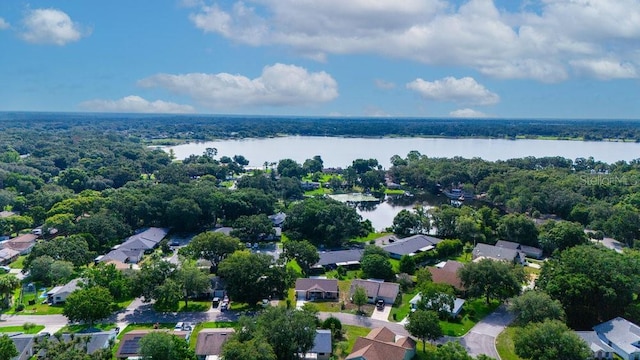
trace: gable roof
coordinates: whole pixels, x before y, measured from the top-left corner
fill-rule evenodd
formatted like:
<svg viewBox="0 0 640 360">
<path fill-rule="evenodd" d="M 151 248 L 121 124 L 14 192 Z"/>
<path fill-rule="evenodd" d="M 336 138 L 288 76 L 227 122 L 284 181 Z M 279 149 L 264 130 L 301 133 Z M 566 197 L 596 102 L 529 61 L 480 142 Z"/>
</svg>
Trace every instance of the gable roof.
<svg viewBox="0 0 640 360">
<path fill-rule="evenodd" d="M 391 244 L 382 247 L 385 251 L 392 254 L 405 255 L 411 255 L 416 253 L 430 250 L 434 248 L 437 244 L 443 240 L 426 235 L 418 234 L 395 242 Z"/>
<path fill-rule="evenodd" d="M 113 330 L 109 332 L 83 333 L 73 334 L 63 334 L 62 337 L 63 341 L 68 342 L 74 337 L 81 338 L 90 338 L 86 343 L 87 354 L 92 354 L 100 349 L 107 348 L 111 339 L 115 339 L 116 334 Z M 52 341 L 57 341 L 55 337 L 51 336 L 50 339 Z M 84 347 L 85 343 L 83 340 L 80 345 Z"/>
<path fill-rule="evenodd" d="M 353 279 L 351 285 L 350 292 L 352 295 L 355 291 L 356 285 L 364 288 L 366 292 L 368 297 L 375 299 L 378 297 L 383 297 L 395 299 L 399 292 L 399 284 L 395 283 L 385 282 L 380 281 L 357 279 Z"/>
<path fill-rule="evenodd" d="M 219 355 L 221 354 L 223 345 L 235 331 L 233 328 L 209 328 L 205 329 L 202 329 L 198 335 L 195 352 L 197 356 Z"/>
<path fill-rule="evenodd" d="M 595 331 L 576 331 L 575 333 L 585 341 L 593 353 L 597 353 L 599 351 L 613 353 L 614 349 L 610 346 L 605 343 L 600 339 Z"/>
<path fill-rule="evenodd" d="M 16 333 L 12 334 L 7 334 L 13 342 L 15 347 L 19 354 L 16 359 L 27 358 L 23 356 L 30 354 L 30 351 L 33 347 L 35 343 L 35 338 L 39 335 L 31 334 Z"/>
<path fill-rule="evenodd" d="M 343 265 L 355 264 L 359 264 L 363 254 L 363 249 L 352 249 L 348 250 L 344 250 L 321 252 L 319 254 L 319 260 L 314 266 L 314 267 L 330 265 L 330 264 Z"/>
<path fill-rule="evenodd" d="M 75 279 L 62 286 L 55 287 L 48 292 L 47 295 L 55 295 L 64 294 L 64 293 L 68 294 L 80 288 L 79 283 L 82 279 Z"/>
<path fill-rule="evenodd" d="M 526 254 L 531 255 L 538 257 L 542 255 L 543 251 L 542 249 L 532 246 L 525 245 L 514 242 L 503 240 L 499 240 L 494 246 L 501 247 L 516 250 L 520 250 Z"/>
<path fill-rule="evenodd" d="M 16 250 L 9 248 L 2 248 L 4 249 L 0 249 L 0 262 L 12 259 L 20 254 L 20 252 Z"/>
<path fill-rule="evenodd" d="M 481 258 L 488 258 L 496 260 L 514 261 L 520 259 L 521 253 L 517 250 L 501 247 L 494 246 L 482 243 L 478 243 L 473 251 L 473 255 L 474 259 Z"/>
<path fill-rule="evenodd" d="M 406 351 L 415 350 L 415 343 L 412 339 L 404 337 L 396 339 L 396 334 L 386 328 L 375 328 L 365 337 L 361 337 L 357 338 L 352 351 L 345 359 L 348 360 L 353 359 L 380 360 L 400 360 L 405 358 Z"/>
<path fill-rule="evenodd" d="M 495 245 L 497 247 L 501 247 L 509 249 L 518 250 L 520 250 L 521 246 L 521 244 L 514 242 L 503 240 L 498 240 Z"/>
<path fill-rule="evenodd" d="M 24 251 L 34 246 L 38 237 L 39 236 L 34 234 L 28 233 L 30 234 L 24 234 L 17 237 L 11 239 L 7 241 L 3 244 L 5 248 L 9 248 L 20 252 Z"/>
<path fill-rule="evenodd" d="M 618 317 L 594 327 L 594 331 L 600 336 L 605 338 L 628 354 L 640 352 L 640 348 L 638 345 L 640 341 L 640 327 L 637 325 L 621 317 Z"/>
<path fill-rule="evenodd" d="M 304 278 L 303 278 L 296 279 L 295 288 L 296 291 L 306 291 L 313 290 L 327 292 L 338 292 L 338 281 L 335 279 Z"/>
</svg>

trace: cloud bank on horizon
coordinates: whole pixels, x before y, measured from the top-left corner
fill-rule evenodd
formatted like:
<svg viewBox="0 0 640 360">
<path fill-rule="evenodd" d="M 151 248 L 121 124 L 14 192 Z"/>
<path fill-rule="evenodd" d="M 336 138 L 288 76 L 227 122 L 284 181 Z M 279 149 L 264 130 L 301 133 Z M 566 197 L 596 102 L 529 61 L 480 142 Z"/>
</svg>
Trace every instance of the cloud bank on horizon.
<svg viewBox="0 0 640 360">
<path fill-rule="evenodd" d="M 521 117 L 583 117 L 640 118 L 640 0 L 465 0 L 350 0 L 246 0 L 242 1 L 186 0 L 159 3 L 149 0 L 142 0 L 126 14 L 119 13 L 126 0 L 114 0 L 95 7 L 82 3 L 64 4 L 65 8 L 51 8 L 45 0 L 0 4 L 0 38 L 11 57 L 0 59 L 0 76 L 8 79 L 0 90 L 0 110 L 74 110 L 129 112 L 282 114 L 317 115 L 333 114 L 382 116 Z"/>
</svg>

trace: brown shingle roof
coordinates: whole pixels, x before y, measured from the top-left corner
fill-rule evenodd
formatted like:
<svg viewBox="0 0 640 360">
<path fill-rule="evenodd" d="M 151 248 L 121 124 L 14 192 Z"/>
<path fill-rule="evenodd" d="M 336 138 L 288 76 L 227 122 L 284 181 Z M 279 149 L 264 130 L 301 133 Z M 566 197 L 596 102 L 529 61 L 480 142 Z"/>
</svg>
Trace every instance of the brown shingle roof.
<svg viewBox="0 0 640 360">
<path fill-rule="evenodd" d="M 198 335 L 195 352 L 197 356 L 220 355 L 222 351 L 222 346 L 234 332 L 234 328 L 219 328 L 215 329 L 202 329 Z"/>
<path fill-rule="evenodd" d="M 380 328 L 375 328 L 370 331 L 366 338 L 385 342 L 395 342 L 396 336 L 396 334 L 392 332 L 392 331 L 385 327 L 378 327 Z"/>
<path fill-rule="evenodd" d="M 346 360 L 363 358 L 367 360 L 401 360 L 405 358 L 406 351 L 415 350 L 415 343 L 412 339 L 406 338 L 402 338 L 395 341 L 395 334 L 385 327 L 373 329 L 366 337 L 359 337 L 354 344 L 352 353 L 346 357 Z"/>
<path fill-rule="evenodd" d="M 449 260 L 443 268 L 439 268 L 429 267 L 428 269 L 432 276 L 432 281 L 435 283 L 439 283 L 448 284 L 453 286 L 459 290 L 464 290 L 460 279 L 457 273 L 459 268 L 463 267 L 463 264 L 456 261 Z"/>
<path fill-rule="evenodd" d="M 335 279 L 318 279 L 304 278 L 300 278 L 296 280 L 295 287 L 296 291 L 321 290 L 325 292 L 338 292 L 338 281 Z"/>
</svg>

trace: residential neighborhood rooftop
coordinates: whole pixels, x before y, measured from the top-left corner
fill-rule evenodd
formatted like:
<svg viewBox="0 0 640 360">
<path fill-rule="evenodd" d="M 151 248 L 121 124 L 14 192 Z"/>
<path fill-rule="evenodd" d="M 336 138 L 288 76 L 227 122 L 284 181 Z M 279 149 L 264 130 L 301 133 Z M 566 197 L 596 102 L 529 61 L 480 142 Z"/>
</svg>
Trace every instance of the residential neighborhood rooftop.
<svg viewBox="0 0 640 360">
<path fill-rule="evenodd" d="M 426 235 L 418 234 L 403 239 L 397 240 L 391 244 L 381 247 L 393 257 L 400 257 L 404 255 L 414 255 L 417 253 L 431 250 L 435 248 L 436 245 L 443 240 Z"/>
</svg>

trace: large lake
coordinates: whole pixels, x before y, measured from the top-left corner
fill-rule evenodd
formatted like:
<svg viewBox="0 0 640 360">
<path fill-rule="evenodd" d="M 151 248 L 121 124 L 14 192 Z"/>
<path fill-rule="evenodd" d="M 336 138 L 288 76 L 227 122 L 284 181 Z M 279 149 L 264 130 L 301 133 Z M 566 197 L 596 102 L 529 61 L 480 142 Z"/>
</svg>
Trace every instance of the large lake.
<svg viewBox="0 0 640 360">
<path fill-rule="evenodd" d="M 458 156 L 466 158 L 478 157 L 491 161 L 532 156 L 538 157 L 553 156 L 561 156 L 572 160 L 581 157 L 587 158 L 591 156 L 600 161 L 611 163 L 621 160 L 629 161 L 640 157 L 640 143 L 622 142 L 595 142 L 552 140 L 526 140 L 415 138 L 358 138 L 289 136 L 276 138 L 228 140 L 184 144 L 163 148 L 173 150 L 177 159 L 183 159 L 193 154 L 202 155 L 206 148 L 216 148 L 219 156 L 244 155 L 250 162 L 250 167 L 261 167 L 266 162 L 276 162 L 281 159 L 290 158 L 300 163 L 316 155 L 321 155 L 325 167 L 345 167 L 350 165 L 353 160 L 360 158 L 368 159 L 373 158 L 386 168 L 390 167 L 390 158 L 394 155 L 406 156 L 410 151 L 415 150 L 430 157 L 453 157 Z"/>
<path fill-rule="evenodd" d="M 216 148 L 219 156 L 244 155 L 250 162 L 249 167 L 262 167 L 265 162 L 270 163 L 286 158 L 290 158 L 300 163 L 316 155 L 321 155 L 325 167 L 347 167 L 356 159 L 361 158 L 368 159 L 373 158 L 386 168 L 391 167 L 390 158 L 394 155 L 406 156 L 410 151 L 415 150 L 430 157 L 445 157 L 449 158 L 457 156 L 468 158 L 478 157 L 491 161 L 532 156 L 538 157 L 553 156 L 560 156 L 571 159 L 591 156 L 600 161 L 611 163 L 621 160 L 629 161 L 640 157 L 640 143 L 564 141 L 556 140 L 522 140 L 476 139 L 410 138 L 352 138 L 330 137 L 308 137 L 292 136 L 285 137 L 258 139 L 224 140 L 210 142 L 192 143 L 163 148 L 167 151 L 172 148 L 177 159 L 183 159 L 193 154 L 200 155 L 204 153 L 206 148 Z M 364 219 L 370 219 L 374 228 L 378 231 L 390 226 L 396 214 L 403 209 L 411 209 L 416 202 L 428 207 L 448 200 L 438 197 L 432 199 L 399 201 L 385 201 L 373 207 L 356 209 Z"/>
</svg>

